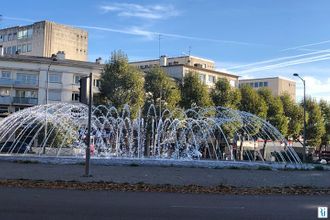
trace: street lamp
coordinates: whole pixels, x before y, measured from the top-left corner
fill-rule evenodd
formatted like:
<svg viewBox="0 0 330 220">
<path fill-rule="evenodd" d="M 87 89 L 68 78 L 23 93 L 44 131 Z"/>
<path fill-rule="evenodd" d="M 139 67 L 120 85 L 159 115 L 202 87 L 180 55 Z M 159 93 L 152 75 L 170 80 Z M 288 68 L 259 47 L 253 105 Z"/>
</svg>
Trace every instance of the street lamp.
<svg viewBox="0 0 330 220">
<path fill-rule="evenodd" d="M 46 73 L 46 77 L 45 94 L 45 105 L 46 103 L 45 110 L 45 131 L 44 138 L 45 140 L 42 151 L 42 154 L 45 154 L 46 146 L 47 130 L 47 112 L 48 96 L 48 91 L 49 77 L 49 73 L 50 67 L 51 67 L 53 63 L 57 61 L 57 55 L 53 54 L 52 54 L 51 58 L 51 62 L 49 63 L 48 68 Z"/>
<path fill-rule="evenodd" d="M 295 76 L 301 79 L 303 83 L 304 89 L 303 106 L 304 110 L 303 117 L 304 122 L 303 139 L 303 162 L 306 162 L 306 85 L 305 80 L 301 77 L 300 77 L 298 73 L 294 73 L 293 76 Z"/>
</svg>

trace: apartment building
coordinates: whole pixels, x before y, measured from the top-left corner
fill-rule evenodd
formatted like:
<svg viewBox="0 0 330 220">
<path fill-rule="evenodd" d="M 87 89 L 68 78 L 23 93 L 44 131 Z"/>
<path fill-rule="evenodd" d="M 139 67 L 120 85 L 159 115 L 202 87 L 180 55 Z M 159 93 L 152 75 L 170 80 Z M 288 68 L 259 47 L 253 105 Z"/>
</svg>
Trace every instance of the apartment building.
<svg viewBox="0 0 330 220">
<path fill-rule="evenodd" d="M 289 79 L 282 77 L 268 77 L 270 78 L 265 78 L 245 79 L 240 79 L 239 82 L 239 86 L 247 84 L 248 85 L 255 89 L 264 88 L 264 87 L 269 88 L 274 96 L 279 96 L 286 92 L 287 93 L 291 96 L 292 100 L 296 101 L 296 82 L 290 79 Z"/>
<path fill-rule="evenodd" d="M 231 74 L 223 72 L 218 71 L 215 69 L 215 65 L 214 61 L 202 58 L 188 55 L 190 56 L 169 57 L 165 56 L 161 56 L 159 59 L 149 60 L 130 62 L 130 64 L 146 72 L 152 68 L 158 66 L 164 69 L 165 72 L 170 76 L 176 79 L 181 80 L 187 73 L 191 72 L 195 72 L 199 74 L 201 81 L 209 87 L 213 87 L 216 81 L 220 78 L 224 78 L 228 79 L 230 83 L 233 87 L 237 86 L 238 80 L 238 76 Z"/>
<path fill-rule="evenodd" d="M 5 55 L 12 55 L 17 53 L 23 55 L 50 57 L 60 51 L 64 51 L 66 58 L 72 60 L 87 61 L 88 57 L 88 32 L 84 30 L 48 21 L 41 21 L 28 25 L 11 27 L 0 30 L 0 47 L 2 47 Z"/>
<path fill-rule="evenodd" d="M 11 113 L 34 105 L 58 102 L 79 102 L 79 96 L 80 78 L 89 75 L 92 71 L 94 80 L 93 79 L 94 93 L 99 93 L 99 88 L 100 82 L 99 80 L 103 65 L 96 63 L 65 59 L 65 54 L 59 53 L 55 59 L 51 58 L 19 55 L 6 55 L 0 56 L 0 117 L 4 117 Z"/>
</svg>

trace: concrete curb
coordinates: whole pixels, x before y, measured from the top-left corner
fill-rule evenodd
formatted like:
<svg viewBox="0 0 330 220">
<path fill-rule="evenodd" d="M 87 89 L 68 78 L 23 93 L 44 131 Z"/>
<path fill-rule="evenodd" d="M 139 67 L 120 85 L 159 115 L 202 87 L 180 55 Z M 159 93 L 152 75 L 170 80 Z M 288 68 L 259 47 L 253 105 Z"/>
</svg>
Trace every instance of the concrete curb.
<svg viewBox="0 0 330 220">
<path fill-rule="evenodd" d="M 94 165 L 117 166 L 148 166 L 171 167 L 203 168 L 208 168 L 219 169 L 223 168 L 242 169 L 253 169 L 276 170 L 286 169 L 309 170 L 320 169 L 330 171 L 330 166 L 323 165 L 317 164 L 305 164 L 283 163 L 252 162 L 236 161 L 224 161 L 190 160 L 182 160 L 160 159 L 156 159 L 146 158 L 142 159 L 138 158 L 91 158 L 91 164 Z M 19 161 L 23 163 L 33 163 L 56 164 L 82 164 L 86 161 L 83 157 L 61 156 L 63 157 L 46 156 L 28 155 L 30 156 L 8 155 L 0 155 L 0 161 L 10 161 L 15 162 Z"/>
</svg>

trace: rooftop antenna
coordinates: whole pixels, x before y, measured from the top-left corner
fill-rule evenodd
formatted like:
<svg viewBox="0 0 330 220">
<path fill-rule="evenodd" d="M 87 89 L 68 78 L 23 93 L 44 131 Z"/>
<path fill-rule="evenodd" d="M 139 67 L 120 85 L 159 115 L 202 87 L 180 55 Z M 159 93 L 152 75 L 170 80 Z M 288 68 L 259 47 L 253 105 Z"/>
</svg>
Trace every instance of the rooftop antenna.
<svg viewBox="0 0 330 220">
<path fill-rule="evenodd" d="M 158 37 L 158 42 L 159 40 L 158 44 L 159 54 L 159 59 L 161 55 L 161 34 L 159 34 Z"/>
</svg>

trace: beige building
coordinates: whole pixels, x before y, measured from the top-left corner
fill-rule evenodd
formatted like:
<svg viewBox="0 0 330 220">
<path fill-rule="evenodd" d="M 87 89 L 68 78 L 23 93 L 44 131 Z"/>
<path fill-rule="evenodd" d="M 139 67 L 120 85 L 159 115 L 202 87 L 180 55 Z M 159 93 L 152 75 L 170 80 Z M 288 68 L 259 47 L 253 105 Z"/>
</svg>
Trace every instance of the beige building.
<svg viewBox="0 0 330 220">
<path fill-rule="evenodd" d="M 238 76 L 231 74 L 215 70 L 215 65 L 214 61 L 206 59 L 193 56 L 189 56 L 171 57 L 161 56 L 160 59 L 131 62 L 129 63 L 135 66 L 140 69 L 146 72 L 151 68 L 158 66 L 162 67 L 168 75 L 176 79 L 181 80 L 187 73 L 191 72 L 195 72 L 199 74 L 201 81 L 210 87 L 213 87 L 216 81 L 220 78 L 224 78 L 228 79 L 230 83 L 233 87 L 237 86 L 238 80 Z"/>
<path fill-rule="evenodd" d="M 100 82 L 99 80 L 103 65 L 96 63 L 65 59 L 64 54 L 59 54 L 56 61 L 51 58 L 19 55 L 8 55 L 0 56 L 0 116 L 3 117 L 13 112 L 18 111 L 24 108 L 40 104 L 59 102 L 79 102 L 79 97 L 80 77 L 89 75 L 91 71 L 93 74 L 93 88 L 94 93 L 99 93 L 99 88 Z M 47 102 L 46 100 L 46 96 L 48 96 Z"/>
<path fill-rule="evenodd" d="M 0 31 L 0 47 L 2 47 L 4 54 L 12 55 L 16 53 L 24 55 L 47 57 L 51 57 L 52 54 L 55 54 L 59 51 L 63 51 L 66 55 L 67 59 L 85 61 L 88 59 L 88 32 L 84 30 L 48 21 L 41 21 L 25 26 L 19 26 L 2 29 Z"/>
<path fill-rule="evenodd" d="M 286 92 L 287 93 L 291 96 L 292 100 L 296 101 L 296 82 L 292 80 L 281 77 L 271 77 L 269 78 L 263 78 L 249 79 L 245 79 L 239 80 L 239 86 L 246 84 L 251 86 L 251 87 L 255 89 L 264 88 L 264 87 L 269 88 L 274 96 L 279 96 Z"/>
</svg>

